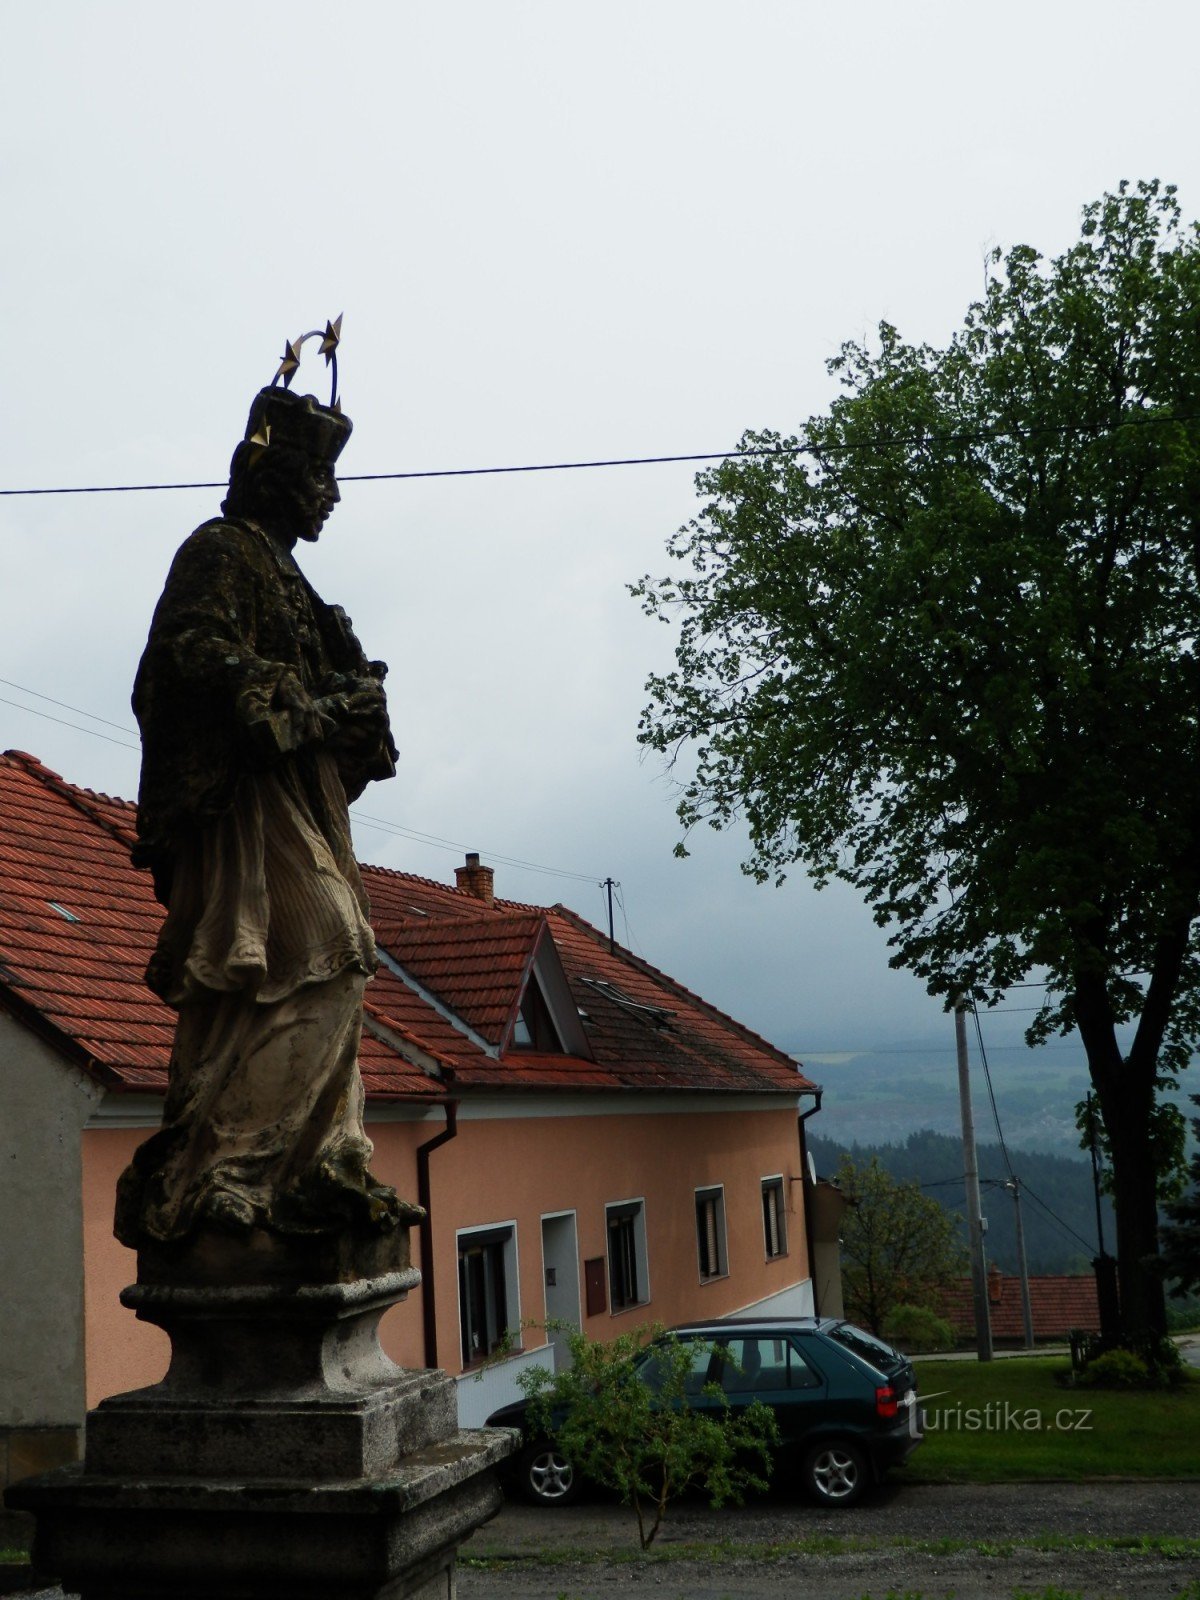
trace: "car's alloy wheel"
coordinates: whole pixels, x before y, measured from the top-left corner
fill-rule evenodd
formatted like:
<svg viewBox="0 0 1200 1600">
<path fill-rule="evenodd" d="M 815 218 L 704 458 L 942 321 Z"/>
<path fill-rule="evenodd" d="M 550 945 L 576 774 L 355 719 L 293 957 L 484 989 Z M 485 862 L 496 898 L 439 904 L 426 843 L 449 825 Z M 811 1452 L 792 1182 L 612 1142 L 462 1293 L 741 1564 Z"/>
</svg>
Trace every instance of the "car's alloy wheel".
<svg viewBox="0 0 1200 1600">
<path fill-rule="evenodd" d="M 867 1463 L 862 1453 L 855 1445 L 840 1441 L 818 1446 L 811 1450 L 805 1460 L 804 1476 L 805 1486 L 818 1501 L 831 1506 L 848 1506 L 858 1502 L 868 1486 Z"/>
<path fill-rule="evenodd" d="M 578 1497 L 579 1489 L 572 1464 L 560 1451 L 548 1443 L 542 1443 L 525 1450 L 522 1460 L 521 1481 L 525 1494 L 535 1504 L 560 1506 L 570 1504 Z"/>
</svg>

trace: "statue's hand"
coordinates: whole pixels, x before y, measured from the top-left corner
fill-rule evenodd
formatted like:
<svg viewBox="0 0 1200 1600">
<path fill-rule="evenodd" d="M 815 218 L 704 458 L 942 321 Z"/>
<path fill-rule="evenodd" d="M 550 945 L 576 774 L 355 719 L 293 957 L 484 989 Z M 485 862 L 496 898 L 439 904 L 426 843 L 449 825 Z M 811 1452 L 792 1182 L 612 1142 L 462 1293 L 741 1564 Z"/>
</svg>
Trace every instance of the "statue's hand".
<svg viewBox="0 0 1200 1600">
<path fill-rule="evenodd" d="M 352 678 L 344 689 L 315 700 L 316 709 L 332 724 L 326 735 L 326 742 L 339 748 L 352 751 L 367 751 L 376 747 L 386 734 L 388 724 L 386 700 L 381 684 L 372 678 Z"/>
<path fill-rule="evenodd" d="M 276 706 L 286 711 L 290 719 L 295 747 L 326 740 L 336 731 L 339 719 L 332 713 L 328 702 L 336 697 L 330 697 L 326 700 L 313 700 L 289 674 L 283 678 L 276 691 Z"/>
</svg>

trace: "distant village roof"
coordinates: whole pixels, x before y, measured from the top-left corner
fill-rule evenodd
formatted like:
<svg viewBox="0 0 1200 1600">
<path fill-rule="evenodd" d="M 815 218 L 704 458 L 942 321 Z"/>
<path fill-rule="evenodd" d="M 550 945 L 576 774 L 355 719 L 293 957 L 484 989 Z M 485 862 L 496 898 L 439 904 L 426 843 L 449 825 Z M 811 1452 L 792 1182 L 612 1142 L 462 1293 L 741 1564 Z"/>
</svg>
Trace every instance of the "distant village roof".
<svg viewBox="0 0 1200 1600">
<path fill-rule="evenodd" d="M 1031 1275 L 1029 1279 L 1033 1331 L 1036 1339 L 1063 1339 L 1074 1330 L 1099 1332 L 1100 1322 L 1095 1276 L 1091 1275 Z M 993 1339 L 1000 1341 L 1020 1341 L 1025 1337 L 1020 1278 L 1003 1274 L 994 1265 L 988 1272 L 990 1316 Z M 958 1280 L 943 1292 L 941 1313 L 957 1331 L 974 1331 L 973 1291 L 970 1278 Z"/>
<path fill-rule="evenodd" d="M 792 1059 L 629 952 L 562 906 L 541 908 L 493 899 L 490 872 L 471 857 L 455 888 L 384 868 L 362 867 L 383 964 L 367 991 L 360 1062 L 369 1099 L 436 1100 L 471 1091 L 572 1089 L 602 1092 L 641 1090 L 798 1094 L 813 1087 Z M 0 1004 L 113 1090 L 164 1093 L 175 1017 L 142 982 L 162 917 L 148 876 L 128 860 L 137 818 L 134 804 L 72 786 L 29 754 L 11 750 L 0 757 Z M 521 1026 L 534 987 L 545 1019 L 540 1035 Z"/>
</svg>

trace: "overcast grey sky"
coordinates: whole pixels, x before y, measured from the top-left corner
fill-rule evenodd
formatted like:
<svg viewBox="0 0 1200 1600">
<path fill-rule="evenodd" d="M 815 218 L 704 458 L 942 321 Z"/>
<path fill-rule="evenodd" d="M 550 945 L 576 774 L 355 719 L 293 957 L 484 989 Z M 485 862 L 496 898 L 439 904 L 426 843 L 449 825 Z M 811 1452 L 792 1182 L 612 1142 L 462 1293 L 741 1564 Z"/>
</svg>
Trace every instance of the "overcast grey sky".
<svg viewBox="0 0 1200 1600">
<path fill-rule="evenodd" d="M 285 339 L 345 312 L 340 388 L 356 429 L 342 468 L 363 473 L 724 450 L 749 426 L 793 429 L 830 397 L 825 359 L 887 317 L 909 338 L 945 341 L 982 285 L 985 250 L 1027 241 L 1052 254 L 1076 235 L 1081 205 L 1124 177 L 1176 181 L 1189 216 L 1200 210 L 1195 72 L 1200 14 L 1194 3 L 839 3 L 792 0 L 410 3 L 6 3 L 0 69 L 4 403 L 0 488 L 222 479 L 254 391 L 272 377 Z M 604 916 L 599 879 L 618 878 L 634 949 L 782 1045 L 811 1053 L 949 1036 L 950 1025 L 914 978 L 887 970 L 884 937 L 848 890 L 758 889 L 738 872 L 742 840 L 705 833 L 679 863 L 670 784 L 634 742 L 645 674 L 670 659 L 669 631 L 643 619 L 624 584 L 665 566 L 664 541 L 695 507 L 692 467 L 646 466 L 602 471 L 345 485 L 343 504 L 304 565 L 323 596 L 348 608 L 369 654 L 385 657 L 402 769 L 356 808 L 390 824 L 582 875 L 563 879 L 498 864 L 497 892 Z M 1 499 L 0 697 L 134 744 L 135 738 L 13 689 L 13 682 L 131 729 L 128 694 L 152 608 L 176 545 L 218 505 L 220 491 Z M 0 702 L 0 746 L 29 749 L 74 782 L 134 797 L 137 752 Z M 365 859 L 449 881 L 460 854 L 358 824 Z M 295 385 L 327 399 L 325 367 L 310 352 Z M 988 1023 L 999 1046 L 1027 1019 L 1014 1014 Z"/>
</svg>

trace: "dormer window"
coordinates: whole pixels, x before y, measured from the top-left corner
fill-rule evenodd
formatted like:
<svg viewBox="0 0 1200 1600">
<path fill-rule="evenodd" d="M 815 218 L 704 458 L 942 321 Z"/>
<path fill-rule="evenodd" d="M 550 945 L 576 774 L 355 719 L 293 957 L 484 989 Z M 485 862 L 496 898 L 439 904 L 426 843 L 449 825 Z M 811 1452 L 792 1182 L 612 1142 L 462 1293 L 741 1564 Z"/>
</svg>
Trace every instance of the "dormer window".
<svg viewBox="0 0 1200 1600">
<path fill-rule="evenodd" d="M 526 986 L 512 1036 L 512 1047 L 528 1049 L 550 1053 L 563 1053 L 563 1046 L 543 995 L 535 978 L 531 977 Z"/>
</svg>

